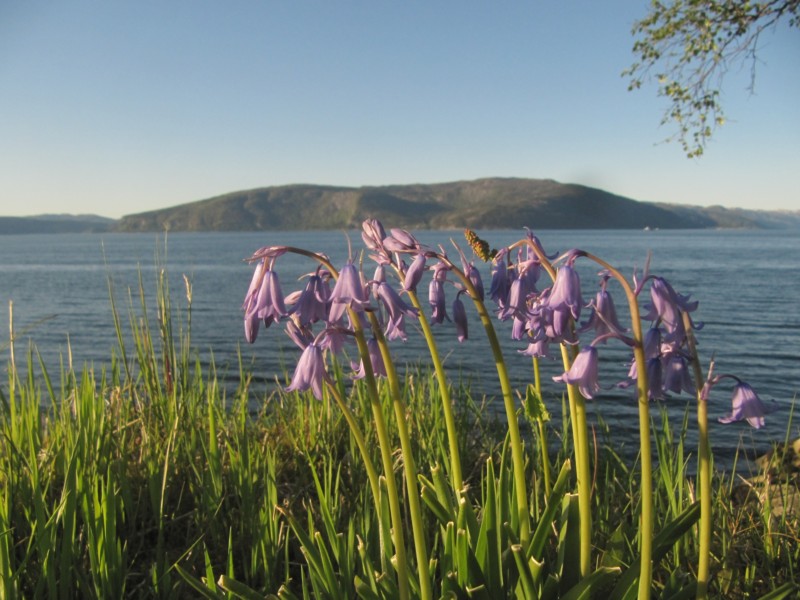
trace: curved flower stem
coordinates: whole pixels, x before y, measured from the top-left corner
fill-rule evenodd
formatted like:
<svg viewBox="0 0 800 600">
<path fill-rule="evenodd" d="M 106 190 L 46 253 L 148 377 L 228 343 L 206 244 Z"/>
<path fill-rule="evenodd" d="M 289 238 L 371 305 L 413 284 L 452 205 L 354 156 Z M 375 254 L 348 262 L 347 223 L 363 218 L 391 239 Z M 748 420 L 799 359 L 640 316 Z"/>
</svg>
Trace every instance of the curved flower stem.
<svg viewBox="0 0 800 600">
<path fill-rule="evenodd" d="M 364 367 L 365 381 L 369 392 L 370 402 L 381 454 L 382 464 L 385 475 L 395 553 L 399 597 L 403 600 L 410 599 L 409 578 L 401 511 L 393 466 L 392 449 L 382 410 L 378 389 L 369 355 L 369 351 L 359 316 L 356 312 L 348 308 L 349 317 L 354 329 L 355 338 Z M 300 248 L 286 246 L 283 250 L 313 259 L 328 269 L 334 278 L 338 278 L 338 271 L 325 256 Z M 375 508 L 380 511 L 380 502 Z"/>
<path fill-rule="evenodd" d="M 419 322 L 427 342 L 439 387 L 442 406 L 448 438 L 448 443 L 450 458 L 450 472 L 453 489 L 457 497 L 463 492 L 463 478 L 455 419 L 453 413 L 449 387 L 447 379 L 430 325 L 415 292 L 409 290 L 408 294 L 413 306 L 419 310 Z"/>
<path fill-rule="evenodd" d="M 432 595 L 426 539 L 419 500 L 420 496 L 417 484 L 417 473 L 406 421 L 406 408 L 402 398 L 397 375 L 388 345 L 382 332 L 375 313 L 370 311 L 368 316 L 383 359 L 388 381 L 400 439 L 406 485 L 408 493 L 408 506 L 411 519 L 415 550 L 418 566 L 420 597 L 424 600 L 430 600 Z"/>
<path fill-rule="evenodd" d="M 524 548 L 530 538 L 530 514 L 529 510 L 523 446 L 520 433 L 516 407 L 507 369 L 497 335 L 484 302 L 480 300 L 478 293 L 469 278 L 444 255 L 438 255 L 439 259 L 443 261 L 459 279 L 469 293 L 473 301 L 487 336 L 493 355 L 503 398 L 509 431 L 514 477 L 514 483 L 519 523 L 519 539 Z"/>
<path fill-rule="evenodd" d="M 710 551 L 712 532 L 711 466 L 711 451 L 708 433 L 708 424 L 707 403 L 702 393 L 704 382 L 692 329 L 692 324 L 688 314 L 683 311 L 682 316 L 687 335 L 687 340 L 694 377 L 697 396 L 698 450 L 698 472 L 700 501 L 699 538 L 696 596 L 697 600 L 705 600 L 708 596 L 708 591 L 710 563 Z"/>
<path fill-rule="evenodd" d="M 380 496 L 379 477 L 373 462 L 372 461 L 367 447 L 366 442 L 355 418 L 336 387 L 333 383 L 327 381 L 327 387 L 331 395 L 342 412 L 347 422 L 363 460 L 376 506 L 380 505 Z"/>
<path fill-rule="evenodd" d="M 585 400 L 575 384 L 566 384 L 567 392 L 571 416 L 571 423 L 573 432 L 579 512 L 580 516 L 580 570 L 582 578 L 588 576 L 591 571 L 592 525 L 591 498 L 591 478 L 589 457 L 588 431 L 587 426 Z M 572 361 L 569 348 L 566 344 L 561 344 L 562 361 L 565 371 L 569 371 Z"/>
<path fill-rule="evenodd" d="M 650 599 L 652 578 L 652 541 L 654 525 L 652 475 L 652 459 L 648 386 L 641 320 L 637 297 L 630 285 L 618 270 L 602 259 L 589 253 L 581 252 L 582 255 L 607 270 L 621 285 L 628 301 L 631 320 L 634 358 L 637 366 L 637 396 L 639 411 L 641 486 L 640 549 L 640 568 L 638 598 L 642 600 Z M 537 255 L 552 278 L 556 273 L 541 248 L 531 240 L 523 240 Z M 588 441 L 580 443 L 585 447 L 588 457 Z M 585 412 L 582 418 L 585 424 Z M 580 463 L 575 467 L 580 470 Z"/>
<path fill-rule="evenodd" d="M 580 572 L 582 577 L 588 576 L 591 571 L 592 527 L 591 494 L 591 480 L 587 423 L 586 418 L 585 400 L 574 383 L 566 385 L 570 410 L 575 462 L 576 483 L 577 487 L 580 521 Z M 556 279 L 556 271 L 542 249 L 529 238 L 510 247 L 512 248 L 520 244 L 525 244 L 532 248 L 552 280 Z M 572 359 L 568 346 L 561 343 L 562 362 L 566 372 L 571 368 Z"/>
<path fill-rule="evenodd" d="M 638 596 L 639 600 L 650 599 L 652 578 L 652 541 L 654 525 L 652 473 L 652 456 L 647 372 L 640 313 L 636 295 L 628 282 L 617 269 L 598 257 L 585 252 L 586 257 L 604 268 L 621 284 L 629 304 L 632 331 L 634 359 L 637 366 L 637 395 L 639 411 L 640 452 L 641 480 L 640 555 L 640 570 Z"/>
<path fill-rule="evenodd" d="M 409 578 L 403 529 L 402 514 L 394 472 L 392 452 L 387 428 L 383 416 L 379 393 L 374 373 L 369 356 L 369 352 L 363 329 L 360 324 L 359 317 L 352 309 L 348 309 L 354 327 L 355 337 L 364 368 L 365 380 L 369 392 L 370 402 L 377 433 L 387 489 L 392 526 L 392 534 L 395 547 L 396 565 L 398 577 L 398 585 L 400 597 L 404 600 L 409 599 Z"/>
</svg>

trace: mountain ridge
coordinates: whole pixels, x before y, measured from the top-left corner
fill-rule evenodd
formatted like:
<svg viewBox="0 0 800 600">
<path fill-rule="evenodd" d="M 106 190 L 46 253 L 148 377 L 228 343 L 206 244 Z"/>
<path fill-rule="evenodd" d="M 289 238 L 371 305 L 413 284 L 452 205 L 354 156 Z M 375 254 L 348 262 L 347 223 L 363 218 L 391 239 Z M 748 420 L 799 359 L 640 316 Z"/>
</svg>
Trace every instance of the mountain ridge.
<svg viewBox="0 0 800 600">
<path fill-rule="evenodd" d="M 19 233 L 197 231 L 238 231 L 348 229 L 358 228 L 365 218 L 379 218 L 386 226 L 410 229 L 492 229 L 528 227 L 539 229 L 644 229 L 757 228 L 800 228 L 800 211 L 760 211 L 713 206 L 705 207 L 638 201 L 585 185 L 558 182 L 551 179 L 538 179 L 489 177 L 475 180 L 424 184 L 399 184 L 355 187 L 314 184 L 294 184 L 241 190 L 161 209 L 127 215 L 118 220 L 92 215 L 41 215 L 34 217 L 0 217 L 0 233 Z"/>
</svg>

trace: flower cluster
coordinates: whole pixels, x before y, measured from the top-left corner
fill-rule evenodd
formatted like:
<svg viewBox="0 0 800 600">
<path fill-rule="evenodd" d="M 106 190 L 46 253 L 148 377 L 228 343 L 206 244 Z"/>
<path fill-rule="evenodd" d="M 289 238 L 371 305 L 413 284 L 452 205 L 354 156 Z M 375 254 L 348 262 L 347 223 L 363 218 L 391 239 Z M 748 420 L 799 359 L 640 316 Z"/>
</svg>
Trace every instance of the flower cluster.
<svg viewBox="0 0 800 600">
<path fill-rule="evenodd" d="M 416 318 L 419 312 L 404 300 L 402 294 L 416 294 L 425 272 L 429 272 L 428 295 L 431 325 L 454 321 L 459 342 L 468 338 L 468 320 L 462 294 L 482 304 L 485 294 L 480 272 L 458 247 L 460 270 L 441 247 L 435 250 L 424 245 L 405 229 L 392 229 L 387 233 L 380 222 L 372 218 L 363 223 L 361 237 L 376 267 L 372 278 L 368 280 L 350 258 L 337 274 L 323 255 L 280 246 L 260 248 L 249 260 L 256 265 L 243 306 L 246 341 L 254 343 L 260 328 L 286 319 L 288 335 L 303 351 L 288 390 L 312 390 L 318 399 L 322 394 L 322 382 L 326 379 L 325 352 L 339 352 L 352 337 L 355 317 L 366 330 L 365 310 L 377 313 L 385 338 L 406 340 L 406 318 Z M 689 368 L 692 355 L 689 346 L 690 330 L 702 327 L 689 317 L 699 304 L 676 292 L 666 279 L 645 274 L 630 292 L 638 307 L 639 296 L 650 290 L 643 320 L 651 324 L 640 340 L 620 323 L 608 283 L 619 276 L 610 266 L 599 273 L 599 289 L 589 302 L 584 301 L 576 260 L 587 258 L 606 264 L 581 250 L 571 250 L 560 256 L 547 256 L 537 238 L 529 232 L 519 243 L 495 252 L 472 231 L 466 230 L 466 240 L 479 257 L 493 261 L 488 296 L 496 303 L 498 319 L 512 322 L 511 338 L 528 343 L 522 354 L 537 358 L 549 357 L 551 347 L 564 345 L 577 349 L 569 368 L 553 380 L 577 386 L 583 396 L 591 399 L 600 391 L 598 346 L 613 338 L 643 350 L 649 399 L 663 399 L 666 394 L 696 393 Z M 317 259 L 319 267 L 308 275 L 304 288 L 284 297 L 274 263 L 285 252 L 296 252 Z M 723 422 L 745 419 L 758 428 L 767 410 L 749 386 L 741 381 L 734 391 L 734 411 Z M 368 344 L 372 371 L 379 375 L 385 372 L 376 344 L 370 340 Z M 634 360 L 621 387 L 629 387 L 637 380 L 641 366 Z M 446 290 L 449 284 L 457 290 L 448 313 Z M 360 364 L 353 363 L 354 377 L 364 377 L 364 356 Z M 386 280 L 387 270 L 396 273 L 399 290 Z M 549 273 L 550 285 L 542 286 L 543 272 Z M 321 322 L 322 331 L 314 335 L 312 328 Z M 705 383 L 709 391 L 721 378 Z M 589 318 L 580 320 L 586 310 Z"/>
<path fill-rule="evenodd" d="M 490 296 L 496 305 L 499 319 L 512 321 L 511 337 L 515 340 L 525 340 L 528 346 L 520 353 L 537 358 L 548 357 L 551 345 L 563 344 L 580 348 L 568 370 L 552 379 L 568 384 L 576 385 L 585 398 L 593 398 L 600 390 L 598 345 L 615 338 L 632 347 L 637 343 L 620 323 L 613 299 L 607 288 L 612 276 L 606 268 L 600 272 L 599 290 L 588 304 L 582 297 L 580 276 L 575 268 L 576 259 L 591 256 L 579 250 L 570 250 L 558 258 L 546 256 L 538 239 L 529 232 L 525 244 L 517 248 L 516 257 L 507 249 L 501 249 L 493 258 Z M 650 399 L 663 399 L 666 394 L 697 393 L 690 372 L 689 330 L 703 327 L 691 320 L 690 314 L 697 309 L 698 303 L 676 292 L 669 282 L 661 277 L 645 275 L 632 291 L 635 301 L 649 287 L 649 302 L 645 303 L 646 313 L 642 318 L 651 324 L 642 341 Z M 719 419 L 724 423 L 745 419 L 755 427 L 763 426 L 763 417 L 768 411 L 750 386 L 741 381 L 734 390 L 732 415 Z M 627 379 L 616 385 L 629 388 L 637 379 L 638 369 L 635 359 L 630 366 Z M 539 289 L 540 276 L 545 267 L 553 276 L 551 285 Z M 579 322 L 583 309 L 589 310 L 589 318 Z M 468 235 L 472 245 L 482 248 L 479 238 L 473 239 Z M 721 378 L 705 382 L 709 391 Z M 580 335 L 592 335 L 589 342 L 581 342 Z"/>
</svg>

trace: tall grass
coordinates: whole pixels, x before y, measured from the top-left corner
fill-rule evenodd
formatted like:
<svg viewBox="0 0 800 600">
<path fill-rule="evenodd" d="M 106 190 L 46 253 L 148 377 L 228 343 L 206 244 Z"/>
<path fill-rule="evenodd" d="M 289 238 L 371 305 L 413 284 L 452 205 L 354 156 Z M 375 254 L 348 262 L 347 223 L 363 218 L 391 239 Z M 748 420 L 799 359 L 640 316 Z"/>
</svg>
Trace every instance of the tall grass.
<svg viewBox="0 0 800 600">
<path fill-rule="evenodd" d="M 397 594 L 388 510 L 377 510 L 351 424 L 329 395 L 321 403 L 308 395 L 253 388 L 253 377 L 239 359 L 239 388 L 231 390 L 219 384 L 214 363 L 203 368 L 191 344 L 191 286 L 187 280 L 184 295 L 170 293 L 166 272 L 160 272 L 153 300 L 141 282 L 121 312 L 113 288 L 111 295 L 119 344 L 101 369 L 73 370 L 70 360 L 54 377 L 32 347 L 21 358 L 11 316 L 8 375 L 0 394 L 0 598 L 266 598 L 392 598 Z M 465 494 L 456 496 L 451 485 L 451 443 L 441 409 L 441 381 L 422 366 L 399 373 L 411 453 L 416 458 L 432 587 L 437 597 L 585 597 L 627 597 L 637 574 L 638 465 L 626 462 L 600 434 L 592 453 L 593 584 L 577 589 L 581 574 L 565 549 L 565 540 L 578 539 L 577 498 L 569 493 L 572 470 L 568 412 L 563 398 L 543 398 L 549 406 L 562 406 L 562 415 L 544 423 L 531 414 L 531 427 L 524 430 L 526 477 L 532 527 L 529 541 L 520 541 L 514 470 L 505 424 L 496 421 L 487 399 L 473 397 L 468 386 L 450 382 L 447 392 L 453 403 Z M 715 472 L 710 592 L 713 597 L 740 598 L 788 594 L 800 563 L 800 518 L 797 511 L 773 512 L 768 498 L 791 493 L 797 479 L 777 465 L 777 452 L 746 485 L 730 473 Z M 695 482 L 687 465 L 695 459 L 683 441 L 690 420 L 670 424 L 664 411 L 655 421 L 654 510 L 673 526 L 655 532 L 653 582 L 661 597 L 685 597 L 697 556 Z M 359 382 L 340 389 L 376 465 L 381 458 L 369 391 Z M 399 448 L 394 389 L 380 384 L 380 404 L 391 440 Z M 404 524 L 411 530 L 407 495 L 401 495 Z M 397 453 L 392 474 L 401 482 L 402 458 Z M 542 459 L 553 468 L 551 481 L 544 485 Z M 171 301 L 185 296 L 185 309 L 176 310 Z M 385 474 L 378 494 L 387 503 Z"/>
</svg>

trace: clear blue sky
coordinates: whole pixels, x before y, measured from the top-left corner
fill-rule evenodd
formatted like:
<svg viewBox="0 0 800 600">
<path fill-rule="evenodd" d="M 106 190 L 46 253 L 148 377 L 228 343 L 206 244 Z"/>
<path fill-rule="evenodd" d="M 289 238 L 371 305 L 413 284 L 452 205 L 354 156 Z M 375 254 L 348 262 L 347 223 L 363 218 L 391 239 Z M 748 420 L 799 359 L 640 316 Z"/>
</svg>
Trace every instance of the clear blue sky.
<svg viewBox="0 0 800 600">
<path fill-rule="evenodd" d="M 0 214 L 93 213 L 113 217 L 175 205 L 241 189 L 295 183 L 314 183 L 352 186 L 447 181 L 493 176 L 547 178 L 590 185 L 639 200 L 771 209 L 800 209 L 800 31 L 784 28 L 763 38 L 754 96 L 747 92 L 748 72 L 731 72 L 723 92 L 728 121 L 700 160 L 686 160 L 678 143 L 659 144 L 672 130 L 658 126 L 665 105 L 652 86 L 632 94 L 620 74 L 633 61 L 631 27 L 647 10 L 646 0 L 489 2 L 442 0 L 383 1 L 203 0 L 70 1 L 3 0 L 0 4 Z"/>
</svg>

